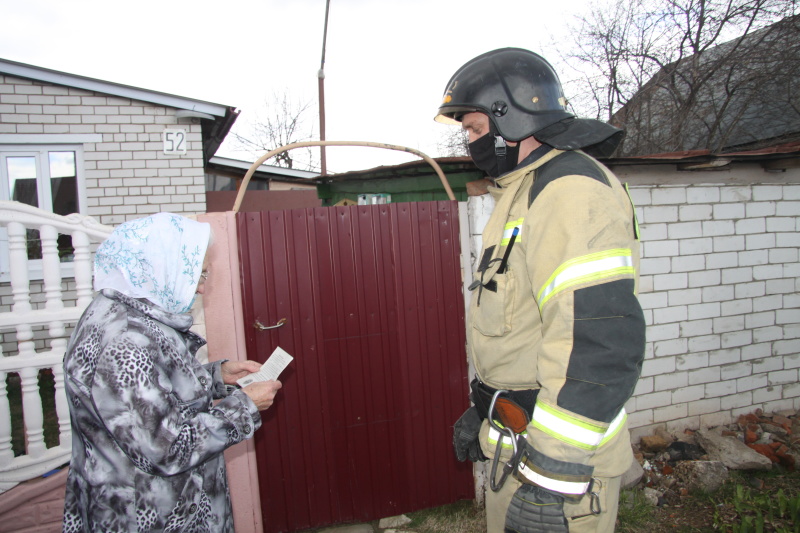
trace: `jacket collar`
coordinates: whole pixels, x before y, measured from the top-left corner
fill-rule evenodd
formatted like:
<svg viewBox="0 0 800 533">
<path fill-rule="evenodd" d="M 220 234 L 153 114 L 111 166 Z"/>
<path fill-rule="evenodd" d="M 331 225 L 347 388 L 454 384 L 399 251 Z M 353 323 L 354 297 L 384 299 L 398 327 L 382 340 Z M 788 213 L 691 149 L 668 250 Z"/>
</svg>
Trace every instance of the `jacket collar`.
<svg viewBox="0 0 800 533">
<path fill-rule="evenodd" d="M 494 182 L 494 187 L 489 187 L 489 191 L 496 201 L 510 187 L 516 182 L 522 179 L 533 171 L 562 153 L 564 152 L 546 145 L 542 145 L 530 154 L 512 171 L 498 178 Z"/>
<path fill-rule="evenodd" d="M 183 332 L 188 332 L 193 323 L 192 315 L 188 313 L 171 313 L 162 309 L 154 304 L 145 299 L 138 299 L 132 298 L 117 291 L 112 289 L 102 289 L 101 292 L 103 296 L 112 300 L 119 302 L 176 330 Z"/>
</svg>

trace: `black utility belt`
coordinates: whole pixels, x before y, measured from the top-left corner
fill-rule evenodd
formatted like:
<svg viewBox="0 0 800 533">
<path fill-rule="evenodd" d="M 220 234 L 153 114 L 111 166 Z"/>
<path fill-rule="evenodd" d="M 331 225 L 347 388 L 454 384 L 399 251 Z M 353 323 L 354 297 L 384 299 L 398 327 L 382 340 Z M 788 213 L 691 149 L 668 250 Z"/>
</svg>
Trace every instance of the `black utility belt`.
<svg viewBox="0 0 800 533">
<path fill-rule="evenodd" d="M 470 384 L 471 392 L 470 397 L 477 410 L 479 415 L 482 420 L 487 418 L 492 399 L 497 390 L 483 383 L 476 376 Z M 530 418 L 532 415 L 539 389 L 529 389 L 525 390 L 511 390 L 502 394 L 502 397 L 507 398 L 517 404 L 525 410 Z"/>
</svg>

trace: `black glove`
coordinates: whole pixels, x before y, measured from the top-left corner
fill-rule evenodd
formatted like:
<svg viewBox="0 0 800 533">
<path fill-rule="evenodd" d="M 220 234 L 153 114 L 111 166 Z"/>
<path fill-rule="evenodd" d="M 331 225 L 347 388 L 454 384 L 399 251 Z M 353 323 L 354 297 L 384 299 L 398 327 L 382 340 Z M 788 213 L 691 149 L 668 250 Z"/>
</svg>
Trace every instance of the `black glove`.
<svg viewBox="0 0 800 533">
<path fill-rule="evenodd" d="M 563 508 L 564 498 L 560 495 L 537 486 L 522 483 L 513 496 L 506 515 L 505 533 L 568 533 L 569 529 Z"/>
<path fill-rule="evenodd" d="M 487 459 L 481 449 L 478 437 L 482 422 L 475 407 L 473 406 L 466 410 L 454 425 L 453 444 L 454 449 L 457 460 L 462 462 L 468 459 L 473 462 L 483 461 Z"/>
</svg>

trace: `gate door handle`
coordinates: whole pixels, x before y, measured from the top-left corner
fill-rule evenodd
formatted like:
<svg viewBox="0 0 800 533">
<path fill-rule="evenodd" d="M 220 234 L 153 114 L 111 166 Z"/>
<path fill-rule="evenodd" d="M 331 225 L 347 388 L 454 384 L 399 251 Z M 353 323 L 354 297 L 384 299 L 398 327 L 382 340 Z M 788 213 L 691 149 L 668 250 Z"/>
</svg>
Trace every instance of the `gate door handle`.
<svg viewBox="0 0 800 533">
<path fill-rule="evenodd" d="M 267 326 L 263 325 L 260 321 L 256 320 L 253 326 L 257 329 L 261 331 L 279 328 L 279 327 L 283 326 L 286 322 L 286 318 L 281 318 L 275 325 L 271 326 Z"/>
</svg>

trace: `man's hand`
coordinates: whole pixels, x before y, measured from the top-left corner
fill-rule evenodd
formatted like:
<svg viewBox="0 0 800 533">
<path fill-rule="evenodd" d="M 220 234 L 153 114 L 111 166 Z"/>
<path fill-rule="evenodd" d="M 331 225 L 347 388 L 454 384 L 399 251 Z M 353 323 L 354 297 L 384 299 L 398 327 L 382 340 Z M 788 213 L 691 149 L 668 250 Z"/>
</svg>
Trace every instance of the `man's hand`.
<svg viewBox="0 0 800 533">
<path fill-rule="evenodd" d="M 462 462 L 468 460 L 475 462 L 487 460 L 487 458 L 482 452 L 478 436 L 482 422 L 477 412 L 477 410 L 474 406 L 465 411 L 454 425 L 453 445 L 457 460 Z"/>
<path fill-rule="evenodd" d="M 569 529 L 563 508 L 564 498 L 557 493 L 549 491 L 537 486 L 522 483 L 513 496 L 506 515 L 505 531 L 519 533 L 568 533 Z"/>
<path fill-rule="evenodd" d="M 221 371 L 224 384 L 232 385 L 236 384 L 236 381 L 250 374 L 258 371 L 262 365 L 256 361 L 248 360 L 243 361 L 227 361 L 221 365 Z"/>
<path fill-rule="evenodd" d="M 243 388 L 242 391 L 250 397 L 255 404 L 259 411 L 263 411 L 271 406 L 278 391 L 282 386 L 282 382 L 270 380 L 270 381 L 255 382 Z"/>
</svg>

